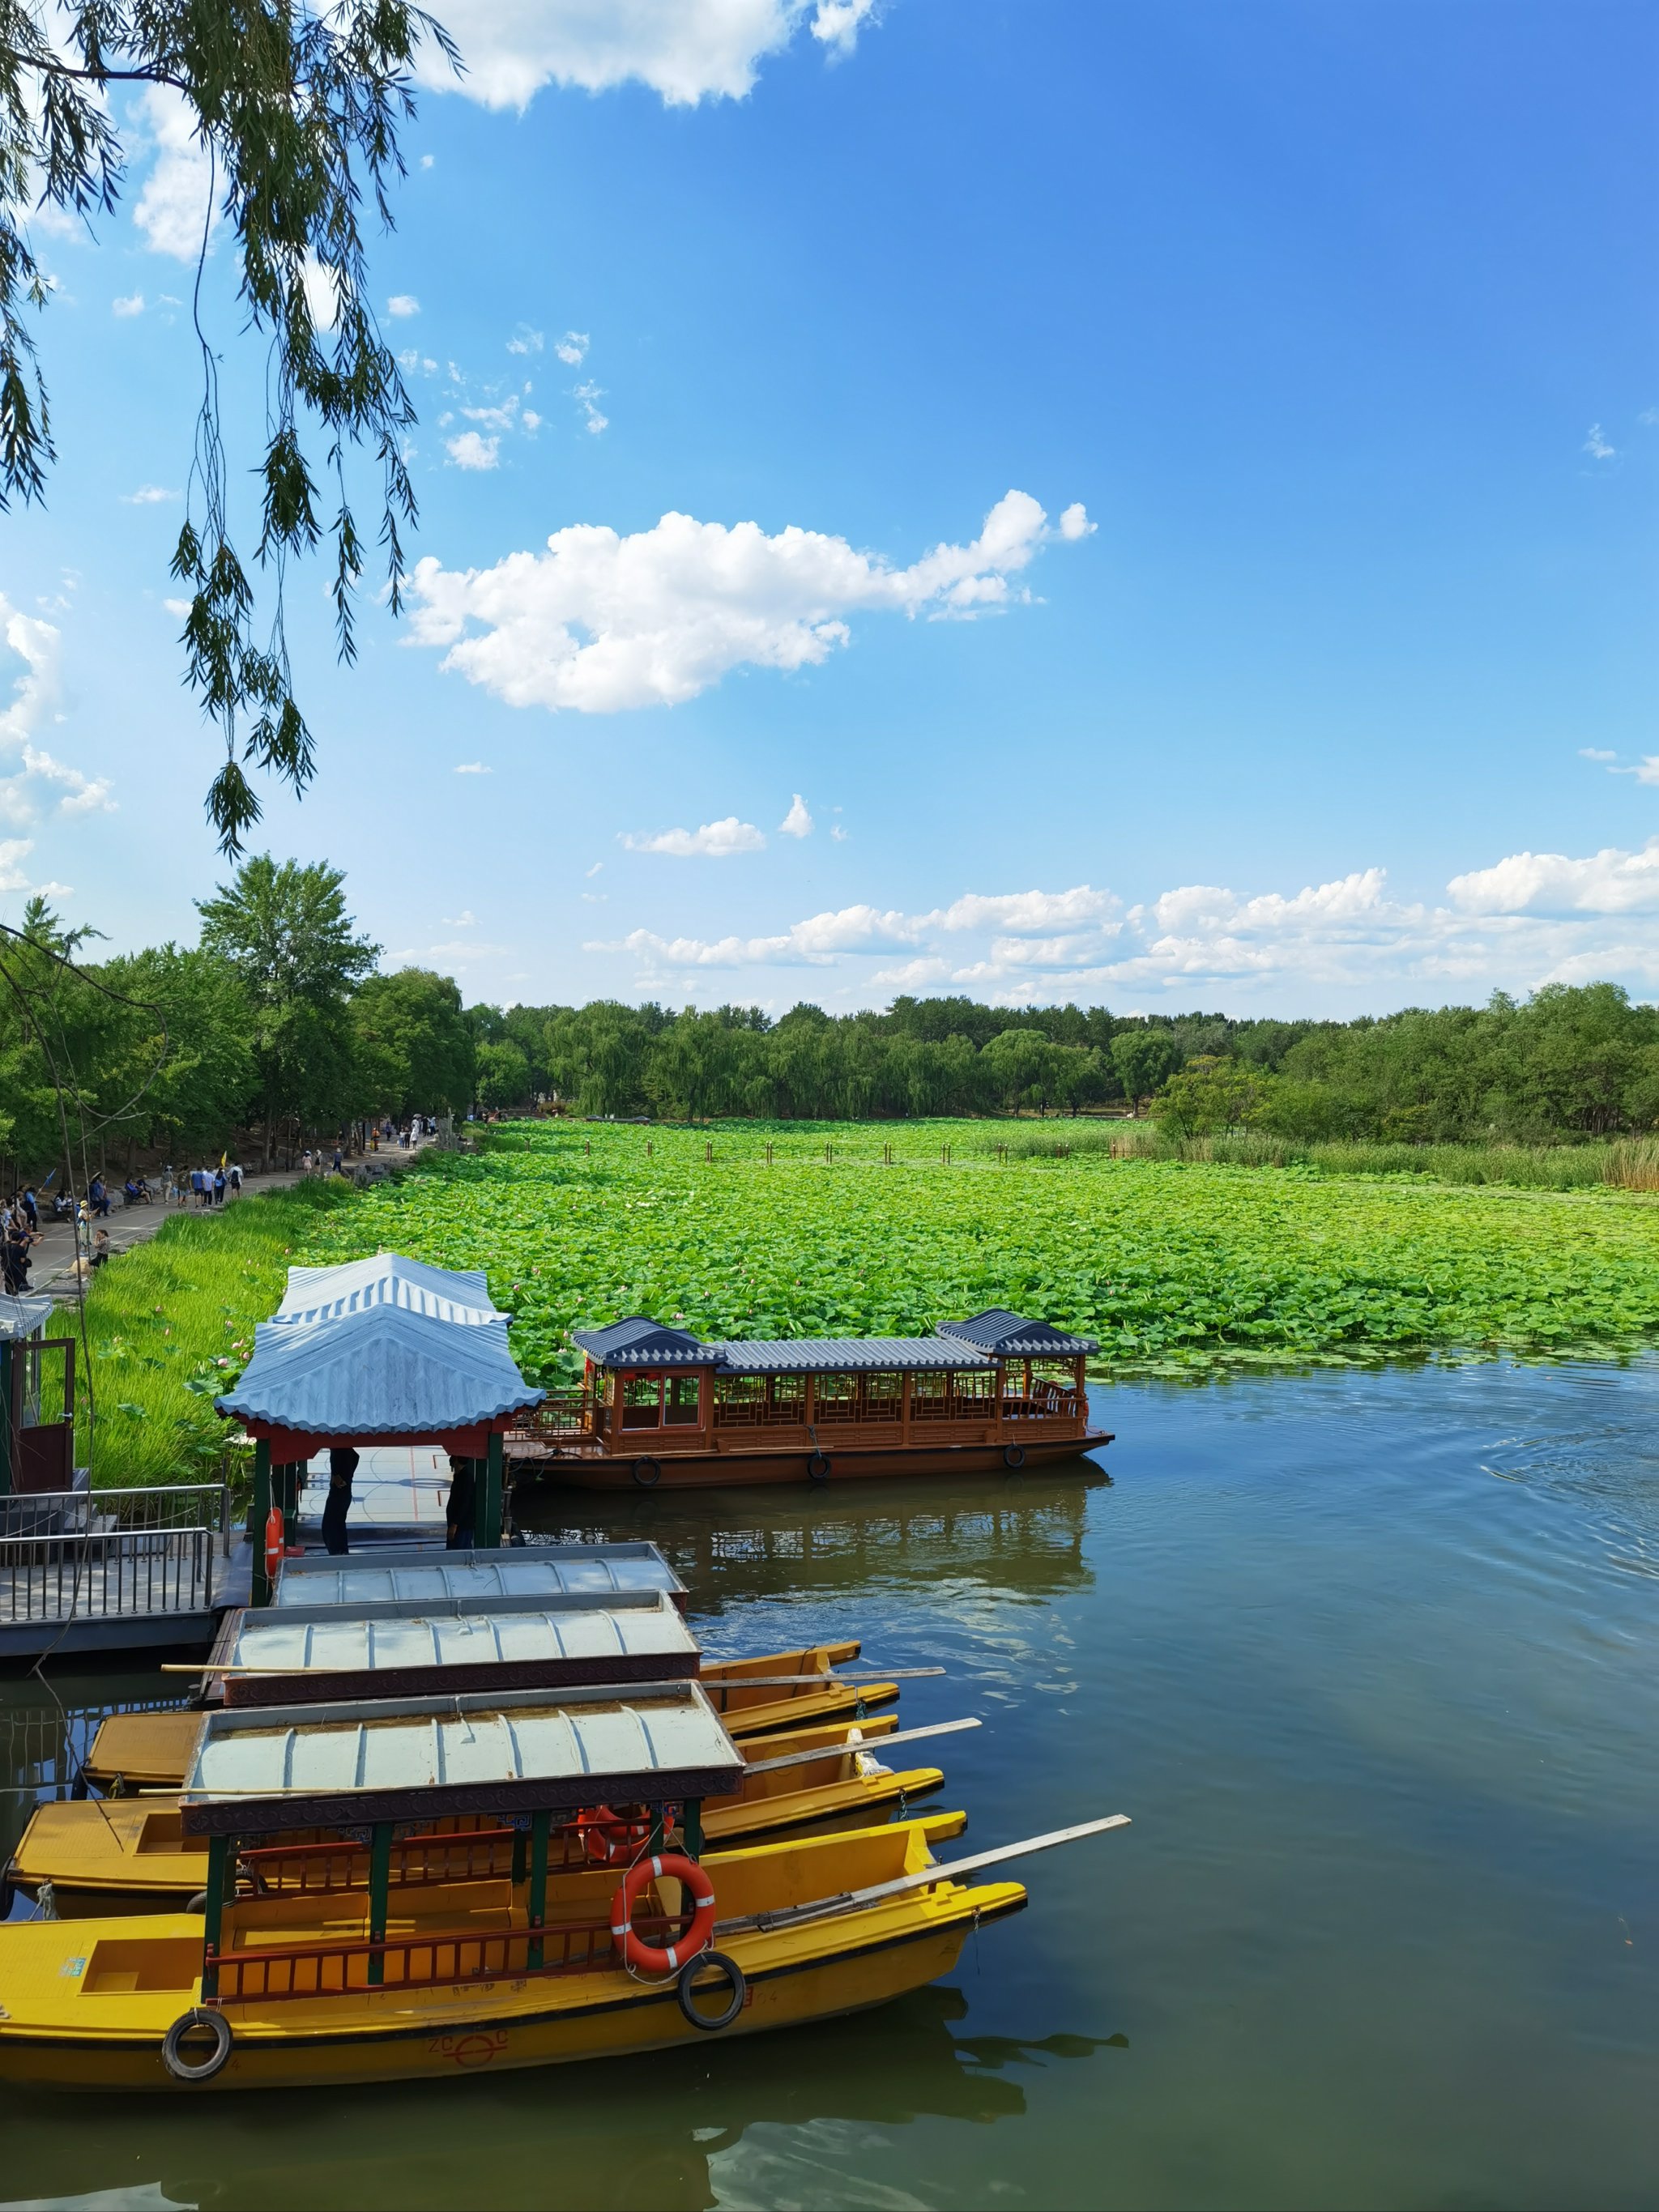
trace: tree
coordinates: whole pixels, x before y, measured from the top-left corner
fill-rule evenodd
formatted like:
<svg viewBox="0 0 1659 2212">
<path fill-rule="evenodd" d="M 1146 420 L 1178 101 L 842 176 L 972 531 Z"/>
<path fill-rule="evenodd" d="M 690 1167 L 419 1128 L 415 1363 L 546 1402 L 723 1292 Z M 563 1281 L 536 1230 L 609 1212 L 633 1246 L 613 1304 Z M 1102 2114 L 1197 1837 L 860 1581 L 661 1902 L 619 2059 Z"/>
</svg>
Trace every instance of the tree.
<svg viewBox="0 0 1659 2212">
<path fill-rule="evenodd" d="M 389 975 L 371 975 L 360 985 L 349 1005 L 356 1050 L 358 1099 L 365 1109 L 393 1114 L 464 1112 L 474 1096 L 477 1049 L 462 1008 L 459 989 L 451 979 L 425 969 L 405 969 Z"/>
<path fill-rule="evenodd" d="M 183 631 L 186 678 L 226 747 L 206 805 L 223 851 L 234 858 L 261 810 L 242 764 L 251 762 L 302 791 L 313 773 L 313 742 L 293 693 L 284 626 L 284 563 L 331 535 L 337 643 L 342 659 L 354 659 L 354 599 L 365 551 L 344 483 L 345 446 L 372 447 L 381 474 L 380 538 L 395 612 L 404 566 L 400 530 L 416 515 L 403 446 L 415 412 L 370 306 L 360 212 L 366 200 L 389 228 L 388 185 L 404 169 L 397 125 L 413 113 L 411 64 L 423 39 L 459 64 L 447 33 L 405 0 L 0 0 L 0 512 L 14 499 L 41 500 L 55 453 L 47 397 L 27 313 L 50 297 L 25 228 L 32 201 L 86 217 L 116 206 L 127 158 L 108 97 L 112 86 L 133 83 L 168 89 L 179 98 L 210 161 L 194 302 L 204 380 L 187 509 L 172 570 L 193 594 Z M 230 465 L 222 438 L 216 350 L 203 325 L 203 279 L 216 191 L 234 240 L 245 321 L 270 341 L 257 563 L 273 577 L 270 628 L 260 637 L 249 569 L 232 543 L 227 515 Z M 320 430 L 334 513 L 320 519 L 319 483 L 300 440 L 302 416 Z"/>
<path fill-rule="evenodd" d="M 347 1003 L 351 987 L 372 969 L 381 948 L 356 935 L 342 893 L 343 874 L 326 864 L 277 863 L 267 854 L 250 858 L 214 898 L 199 902 L 203 949 L 229 963 L 240 976 L 249 1004 L 264 1161 L 269 1165 L 278 1130 L 290 1121 L 308 1127 L 350 1112 L 354 1101 L 354 1033 Z"/>
<path fill-rule="evenodd" d="M 1141 1102 L 1157 1091 L 1182 1064 L 1180 1048 L 1167 1034 L 1145 1026 L 1120 1030 L 1110 1041 L 1109 1052 L 1112 1066 L 1133 1112 L 1138 1112 Z"/>
<path fill-rule="evenodd" d="M 500 1109 L 526 1103 L 530 1096 L 530 1064 L 520 1047 L 510 1041 L 484 1043 L 477 1048 L 476 1083 L 478 1103 L 488 1109 Z"/>
<path fill-rule="evenodd" d="M 1207 1055 L 1193 1060 L 1170 1079 L 1154 1102 L 1153 1111 L 1162 1126 L 1176 1135 L 1205 1135 L 1220 1133 L 1248 1125 L 1265 1102 L 1271 1079 L 1238 1060 Z"/>
</svg>

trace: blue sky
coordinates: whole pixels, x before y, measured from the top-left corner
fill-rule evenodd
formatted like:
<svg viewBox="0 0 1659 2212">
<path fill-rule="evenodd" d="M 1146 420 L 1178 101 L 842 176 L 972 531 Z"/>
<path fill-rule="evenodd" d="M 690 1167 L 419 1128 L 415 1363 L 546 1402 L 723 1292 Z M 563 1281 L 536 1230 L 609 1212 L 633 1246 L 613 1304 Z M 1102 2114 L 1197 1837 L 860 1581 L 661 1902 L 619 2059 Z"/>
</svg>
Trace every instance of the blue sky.
<svg viewBox="0 0 1659 2212">
<path fill-rule="evenodd" d="M 956 0 L 453 0 L 444 15 L 473 64 L 465 88 L 425 94 L 374 290 L 420 408 L 413 466 L 422 508 L 410 618 L 366 608 L 358 666 L 334 667 L 319 572 L 292 578 L 298 676 L 323 764 L 302 805 L 271 791 L 257 847 L 337 863 L 386 957 L 450 969 L 471 998 L 880 1005 L 899 988 L 1137 1008 L 1356 1012 L 1604 975 L 1659 990 L 1659 728 L 1655 727 L 1659 16 L 1641 7 Z M 193 933 L 192 902 L 223 874 L 199 812 L 214 744 L 184 692 L 165 562 L 180 518 L 198 376 L 185 300 L 203 179 L 178 121 L 158 99 L 126 106 L 138 143 L 123 215 L 85 235 L 36 234 L 59 289 L 40 325 L 62 456 L 46 510 L 9 516 L 0 539 L 0 886 L 8 920 L 40 883 L 117 946 Z M 239 333 L 222 243 L 208 279 L 239 469 L 255 458 L 262 362 Z"/>
</svg>

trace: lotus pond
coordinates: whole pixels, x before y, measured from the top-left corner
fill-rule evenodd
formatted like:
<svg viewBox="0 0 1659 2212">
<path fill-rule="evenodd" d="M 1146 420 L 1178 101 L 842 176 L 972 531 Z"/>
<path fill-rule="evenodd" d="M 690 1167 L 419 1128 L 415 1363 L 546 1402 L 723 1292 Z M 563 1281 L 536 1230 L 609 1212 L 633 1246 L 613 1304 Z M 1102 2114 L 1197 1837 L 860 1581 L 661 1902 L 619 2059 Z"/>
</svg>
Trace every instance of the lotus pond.
<svg viewBox="0 0 1659 2212">
<path fill-rule="evenodd" d="M 1550 1191 L 1076 1153 L 999 1159 L 984 1121 L 699 1128 L 523 1123 L 488 1132 L 478 1155 L 429 1155 L 397 1180 L 362 1194 L 319 1182 L 233 1206 L 222 1218 L 179 1218 L 95 1282 L 87 1307 L 100 1420 L 99 1480 L 155 1480 L 204 1469 L 223 1443 L 210 1401 L 235 1376 L 293 1262 L 323 1263 L 392 1248 L 447 1267 L 485 1268 L 526 1373 L 550 1385 L 580 1366 L 570 1330 L 643 1311 L 710 1337 L 904 1334 L 1000 1304 L 1097 1334 L 1103 1374 L 1175 1378 L 1231 1370 L 1364 1364 L 1400 1358 L 1621 1357 L 1659 1341 L 1659 1199 L 1607 1188 Z"/>
</svg>

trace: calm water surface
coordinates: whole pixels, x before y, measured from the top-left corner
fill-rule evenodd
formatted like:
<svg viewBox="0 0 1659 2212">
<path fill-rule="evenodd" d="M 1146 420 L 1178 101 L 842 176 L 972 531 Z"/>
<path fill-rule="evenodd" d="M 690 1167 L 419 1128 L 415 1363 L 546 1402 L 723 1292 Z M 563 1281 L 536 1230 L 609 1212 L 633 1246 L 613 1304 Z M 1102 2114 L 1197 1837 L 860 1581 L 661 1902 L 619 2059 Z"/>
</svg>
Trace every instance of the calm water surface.
<svg viewBox="0 0 1659 2212">
<path fill-rule="evenodd" d="M 877 1661 L 949 1668 L 905 1690 L 907 1721 L 979 1714 L 987 1726 L 935 1753 L 981 1847 L 1107 1811 L 1132 1814 L 1132 1829 L 1028 1864 L 1031 1910 L 973 1940 L 949 1982 L 888 2009 L 816 2028 L 641 2060 L 381 2092 L 100 2103 L 0 2098 L 0 2203 L 69 2206 L 494 2207 L 1648 2206 L 1659 2200 L 1658 1776 L 1659 1370 L 1486 1368 L 1097 1391 L 1095 1412 L 1121 1435 L 1101 1474 L 675 1501 L 631 1498 L 595 1519 L 542 1509 L 543 1530 L 653 1537 L 680 1566 L 709 1649 L 755 1651 L 856 1632 Z M 0 1689 L 3 1841 L 62 1771 L 64 1729 L 49 1699 L 13 1680 Z M 154 1677 L 60 1674 L 72 1735 L 110 1701 L 146 1696 Z"/>
</svg>

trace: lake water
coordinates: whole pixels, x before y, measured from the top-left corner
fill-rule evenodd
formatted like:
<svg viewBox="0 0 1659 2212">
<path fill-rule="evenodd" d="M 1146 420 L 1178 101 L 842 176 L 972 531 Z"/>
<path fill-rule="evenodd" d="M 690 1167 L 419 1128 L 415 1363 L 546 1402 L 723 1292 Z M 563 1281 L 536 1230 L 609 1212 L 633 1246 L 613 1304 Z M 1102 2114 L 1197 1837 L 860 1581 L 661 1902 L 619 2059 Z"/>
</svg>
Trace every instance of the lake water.
<svg viewBox="0 0 1659 2212">
<path fill-rule="evenodd" d="M 974 1938 L 949 1982 L 892 2008 L 816 2028 L 636 2061 L 369 2093 L 100 2103 L 0 2098 L 0 2202 L 66 2206 L 487 2207 L 1646 2207 L 1659 2199 L 1659 1365 L 1626 1369 L 1474 1367 L 1097 1390 L 1094 1411 L 1122 1437 L 1086 1474 L 621 1502 L 593 1518 L 540 1510 L 544 1530 L 652 1536 L 676 1559 L 710 1650 L 762 1650 L 854 1632 L 873 1660 L 949 1669 L 905 1688 L 906 1721 L 981 1715 L 984 1729 L 929 1749 L 981 1847 L 1110 1811 L 1131 1814 L 1132 1828 L 1027 1863 L 1031 1910 Z M 64 1727 L 36 1688 L 0 1683 L 11 1732 L 10 1824 L 61 1770 Z M 108 1700 L 145 1696 L 155 1678 L 70 1674 L 57 1676 L 75 1737 Z"/>
</svg>

